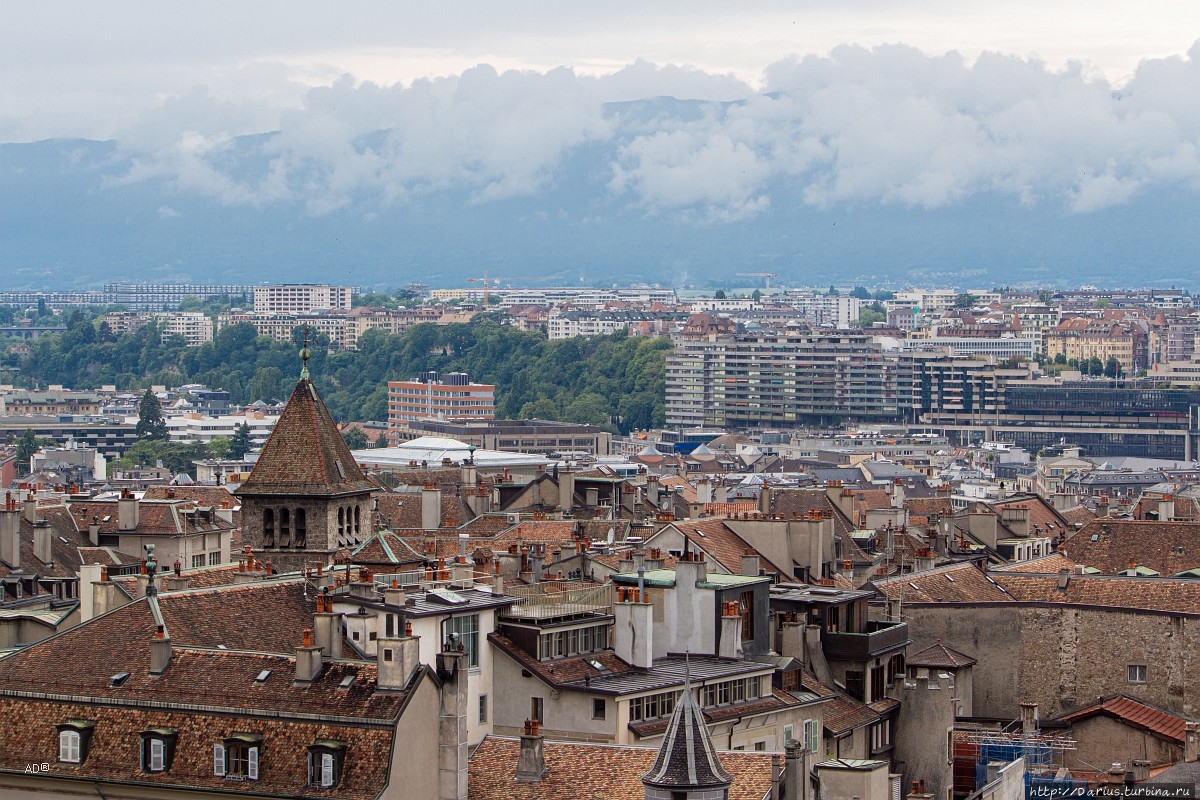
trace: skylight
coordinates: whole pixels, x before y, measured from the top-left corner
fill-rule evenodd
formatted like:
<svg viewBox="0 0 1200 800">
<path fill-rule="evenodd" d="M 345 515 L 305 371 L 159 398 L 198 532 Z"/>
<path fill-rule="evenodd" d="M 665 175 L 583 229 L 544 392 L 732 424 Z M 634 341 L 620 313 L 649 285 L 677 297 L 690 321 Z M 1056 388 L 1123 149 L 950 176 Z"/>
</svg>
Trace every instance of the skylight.
<svg viewBox="0 0 1200 800">
<path fill-rule="evenodd" d="M 120 672 L 111 676 L 111 686 L 116 687 L 122 686 L 130 676 L 130 673 L 126 672 Z"/>
<path fill-rule="evenodd" d="M 254 682 L 260 683 L 264 683 L 268 679 L 271 674 L 271 670 L 265 669 L 260 671 L 256 677 Z"/>
<path fill-rule="evenodd" d="M 356 675 L 348 675 L 343 678 L 339 684 L 339 689 L 349 689 L 354 683 L 356 679 Z"/>
<path fill-rule="evenodd" d="M 448 589 L 434 589 L 427 592 L 428 599 L 447 605 L 459 605 L 466 604 L 470 601 L 461 595 L 454 592 Z"/>
</svg>

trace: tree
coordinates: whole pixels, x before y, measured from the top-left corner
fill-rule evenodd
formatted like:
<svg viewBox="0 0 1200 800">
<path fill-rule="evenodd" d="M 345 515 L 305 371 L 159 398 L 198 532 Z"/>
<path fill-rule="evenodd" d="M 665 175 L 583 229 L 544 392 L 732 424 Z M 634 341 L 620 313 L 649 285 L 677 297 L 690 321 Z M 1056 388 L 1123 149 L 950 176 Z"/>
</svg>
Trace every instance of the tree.
<svg viewBox="0 0 1200 800">
<path fill-rule="evenodd" d="M 230 441 L 227 457 L 234 460 L 242 460 L 252 447 L 251 434 L 250 428 L 247 422 L 243 422 L 235 431 Z"/>
<path fill-rule="evenodd" d="M 871 327 L 874 323 L 886 321 L 886 313 L 876 310 L 869 306 L 865 306 L 860 309 L 860 314 L 858 320 L 859 327 Z"/>
<path fill-rule="evenodd" d="M 141 400 L 139 408 L 139 420 L 135 429 L 136 436 L 140 439 L 144 439 L 165 441 L 168 437 L 167 427 L 163 416 L 160 402 L 156 396 L 151 390 L 147 389 Z"/>
<path fill-rule="evenodd" d="M 351 450 L 360 450 L 367 449 L 369 445 L 369 441 L 365 432 L 360 428 L 355 427 L 344 430 L 342 433 L 343 438 Z"/>
<path fill-rule="evenodd" d="M 861 286 L 855 286 L 850 293 L 849 296 L 855 298 L 863 300 L 871 299 L 871 294 L 869 290 Z"/>
<path fill-rule="evenodd" d="M 839 296 L 839 292 L 835 286 L 831 284 L 828 291 L 828 296 Z"/>
<path fill-rule="evenodd" d="M 37 441 L 31 428 L 26 428 L 23 434 L 18 441 L 17 450 L 17 470 L 20 475 L 29 474 L 32 456 L 37 452 L 38 448 Z"/>
<path fill-rule="evenodd" d="M 714 299 L 723 300 L 727 298 L 726 292 L 722 289 L 717 289 L 714 295 Z"/>
<path fill-rule="evenodd" d="M 1106 362 L 1104 368 L 1104 374 L 1110 378 L 1115 378 L 1119 377 L 1120 371 L 1120 362 L 1114 357 L 1109 357 Z"/>
<path fill-rule="evenodd" d="M 752 293 L 751 297 L 754 302 L 759 302 L 762 297 L 762 291 L 756 288 Z"/>
<path fill-rule="evenodd" d="M 232 441 L 230 437 L 220 436 L 216 436 L 208 442 L 207 447 L 209 452 L 214 459 L 221 460 L 228 458 L 229 453 Z"/>
<path fill-rule="evenodd" d="M 968 293 L 961 293 L 956 296 L 954 302 L 954 308 L 963 309 L 970 309 L 974 304 L 975 300 L 974 296 Z"/>
</svg>

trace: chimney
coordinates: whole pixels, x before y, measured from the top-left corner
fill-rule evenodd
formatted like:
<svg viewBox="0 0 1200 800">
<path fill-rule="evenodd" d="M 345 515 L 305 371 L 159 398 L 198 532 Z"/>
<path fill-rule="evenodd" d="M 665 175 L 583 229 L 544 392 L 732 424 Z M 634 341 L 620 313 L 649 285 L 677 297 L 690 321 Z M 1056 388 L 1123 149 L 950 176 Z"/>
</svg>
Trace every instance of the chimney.
<svg viewBox="0 0 1200 800">
<path fill-rule="evenodd" d="M 23 508 L 24 518 L 27 521 L 32 524 L 37 521 L 38 517 L 37 510 L 37 500 L 31 496 L 25 500 Z"/>
<path fill-rule="evenodd" d="M 92 546 L 99 546 L 99 539 L 100 525 L 97 517 L 94 515 L 91 522 L 88 526 L 88 534 L 89 540 Z"/>
<path fill-rule="evenodd" d="M 96 617 L 113 610 L 117 607 L 117 585 L 109 579 L 106 566 L 101 565 L 98 579 L 92 583 L 92 616 Z"/>
<path fill-rule="evenodd" d="M 590 487 L 586 489 L 586 505 L 590 508 L 596 508 L 599 504 L 599 489 L 596 487 Z"/>
<path fill-rule="evenodd" d="M 520 753 L 516 773 L 516 781 L 524 783 L 539 781 L 546 771 L 544 755 L 543 738 L 539 733 L 540 723 L 536 720 L 526 720 L 524 724 L 524 732 L 521 738 Z"/>
<path fill-rule="evenodd" d="M 790 800 L 807 800 L 808 782 L 807 775 L 808 771 L 807 754 L 803 744 L 792 738 L 785 743 L 785 757 L 786 765 L 784 775 L 784 796 Z"/>
<path fill-rule="evenodd" d="M 1189 762 L 1197 761 L 1200 756 L 1200 723 L 1194 722 L 1187 722 L 1185 726 L 1184 761 Z"/>
<path fill-rule="evenodd" d="M 411 623 L 406 622 L 404 631 L 394 638 L 380 638 L 377 643 L 377 688 L 382 691 L 402 691 L 407 685 L 413 674 L 420 667 L 419 648 L 419 638 L 411 634 Z"/>
<path fill-rule="evenodd" d="M 464 488 L 471 489 L 476 488 L 478 482 L 477 477 L 477 469 L 472 457 L 472 459 L 462 461 L 461 480 Z"/>
<path fill-rule="evenodd" d="M 140 520 L 140 503 L 130 492 L 125 492 L 118 501 L 118 531 L 133 531 L 138 527 Z"/>
<path fill-rule="evenodd" d="M 806 662 L 805 633 L 806 624 L 802 616 L 798 619 L 796 613 L 792 612 L 784 615 L 781 625 L 779 640 L 779 651 L 781 656 L 795 658 L 803 662 Z"/>
<path fill-rule="evenodd" d="M 33 527 L 34 551 L 35 557 L 44 564 L 49 565 L 53 564 L 52 543 L 52 530 L 48 520 L 38 520 Z"/>
<path fill-rule="evenodd" d="M 303 632 L 303 643 L 296 651 L 296 667 L 295 684 L 300 685 L 308 685 L 316 681 L 322 670 L 322 652 L 320 647 L 314 645 L 312 629 L 305 628 Z"/>
<path fill-rule="evenodd" d="M 1038 703 L 1034 702 L 1020 702 L 1022 732 L 1022 736 L 1029 737 L 1037 734 L 1039 721 L 1038 712 Z"/>
<path fill-rule="evenodd" d="M 150 656 L 150 675 L 159 676 L 164 673 L 172 657 L 171 639 L 166 634 L 165 625 L 158 625 L 154 637 L 151 641 Z"/>
<path fill-rule="evenodd" d="M 711 481 L 707 478 L 702 478 L 696 485 L 696 503 L 700 505 L 705 505 L 713 502 L 713 490 Z"/>
<path fill-rule="evenodd" d="M 1165 495 L 1158 503 L 1158 521 L 1174 521 L 1174 512 L 1175 504 L 1173 495 Z"/>
<path fill-rule="evenodd" d="M 737 601 L 728 601 L 723 603 L 718 656 L 725 658 L 735 659 L 740 657 L 742 649 L 742 619 Z"/>
<path fill-rule="evenodd" d="M 756 552 L 751 550 L 741 555 L 739 574 L 745 576 L 758 577 L 760 573 L 760 559 Z"/>
<path fill-rule="evenodd" d="M 442 682 L 441 695 L 441 712 L 439 718 L 439 761 L 438 765 L 439 787 L 439 800 L 467 800 L 468 784 L 468 723 L 467 718 L 469 701 L 468 690 L 468 657 L 461 644 L 457 650 L 452 651 L 447 648 L 437 654 L 437 673 Z"/>
<path fill-rule="evenodd" d="M 20 521 L 21 513 L 14 509 L 0 511 L 0 560 L 9 565 L 12 570 L 20 569 Z"/>
<path fill-rule="evenodd" d="M 573 507 L 575 484 L 575 475 L 573 470 L 569 465 L 562 468 L 558 471 L 559 495 L 559 506 L 564 512 L 568 512 L 572 511 Z"/>
<path fill-rule="evenodd" d="M 436 484 L 426 483 L 422 490 L 422 529 L 428 531 L 435 531 L 439 529 L 441 521 L 441 490 Z"/>
<path fill-rule="evenodd" d="M 1097 505 L 1096 510 L 1097 517 L 1109 517 L 1109 509 L 1110 503 L 1108 495 L 1102 495 Z"/>
<path fill-rule="evenodd" d="M 334 659 L 341 658 L 343 637 L 342 628 L 342 614 L 333 610 L 332 600 L 327 593 L 321 592 L 316 599 L 316 611 L 314 615 L 314 635 L 315 645 L 323 650 L 323 658 Z"/>
<path fill-rule="evenodd" d="M 706 570 L 706 562 L 703 555 L 698 552 L 693 551 L 684 553 L 683 557 L 676 561 L 676 585 L 684 584 L 689 587 L 695 586 L 705 582 L 707 577 Z"/>
<path fill-rule="evenodd" d="M 630 587 L 617 587 L 617 600 L 614 604 L 614 624 L 613 628 L 614 648 L 616 655 L 634 667 L 648 669 L 652 666 L 654 654 L 653 641 L 653 607 L 643 590 Z"/>
</svg>

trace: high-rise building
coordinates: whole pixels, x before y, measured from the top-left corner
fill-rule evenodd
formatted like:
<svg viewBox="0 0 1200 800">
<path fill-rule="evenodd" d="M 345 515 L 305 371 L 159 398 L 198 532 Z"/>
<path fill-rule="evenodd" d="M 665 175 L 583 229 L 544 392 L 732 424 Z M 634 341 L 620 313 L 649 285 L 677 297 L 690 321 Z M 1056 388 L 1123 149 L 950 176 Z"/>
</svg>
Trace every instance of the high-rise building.
<svg viewBox="0 0 1200 800">
<path fill-rule="evenodd" d="M 407 421 L 432 418 L 439 419 L 465 419 L 488 420 L 493 419 L 495 414 L 495 386 L 471 383 L 467 374 L 458 372 L 443 375 L 433 371 L 421 374 L 415 381 L 388 381 L 388 415 L 389 428 L 394 428 Z"/>
<path fill-rule="evenodd" d="M 356 292 L 356 287 L 316 284 L 281 284 L 254 287 L 254 313 L 309 313 L 320 310 L 350 310 L 352 297 Z"/>
</svg>

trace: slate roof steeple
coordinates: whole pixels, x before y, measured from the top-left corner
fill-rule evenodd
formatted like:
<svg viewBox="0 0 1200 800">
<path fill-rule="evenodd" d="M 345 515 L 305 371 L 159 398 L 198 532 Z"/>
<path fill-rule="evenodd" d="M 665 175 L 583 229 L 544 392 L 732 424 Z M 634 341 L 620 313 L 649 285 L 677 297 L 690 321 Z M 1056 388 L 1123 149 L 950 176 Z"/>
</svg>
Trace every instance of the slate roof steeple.
<svg viewBox="0 0 1200 800">
<path fill-rule="evenodd" d="M 658 796 L 662 790 L 677 792 L 691 790 L 725 790 L 726 796 L 733 777 L 722 767 L 706 725 L 702 711 L 693 694 L 688 672 L 682 696 L 674 711 L 653 767 L 642 778 L 647 797 Z"/>
</svg>

